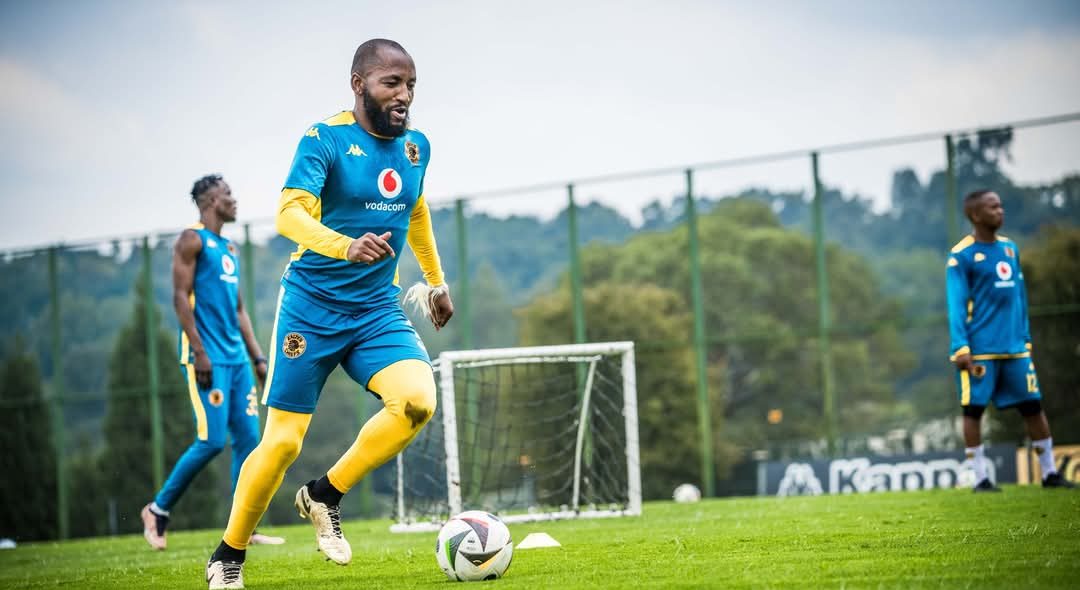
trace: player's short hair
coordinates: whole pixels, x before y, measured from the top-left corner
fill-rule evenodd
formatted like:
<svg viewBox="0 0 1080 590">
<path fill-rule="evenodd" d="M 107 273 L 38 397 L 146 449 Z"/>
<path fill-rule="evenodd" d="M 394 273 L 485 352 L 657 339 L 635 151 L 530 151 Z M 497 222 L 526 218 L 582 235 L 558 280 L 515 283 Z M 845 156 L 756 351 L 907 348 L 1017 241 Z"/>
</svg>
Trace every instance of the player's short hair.
<svg viewBox="0 0 1080 590">
<path fill-rule="evenodd" d="M 979 189 L 969 193 L 965 196 L 964 201 L 965 206 L 966 206 L 980 199 L 984 196 L 995 191 L 989 189 Z"/>
<path fill-rule="evenodd" d="M 383 48 L 393 49 L 409 55 L 407 51 L 398 43 L 392 40 L 379 38 L 375 38 L 362 43 L 356 50 L 352 64 L 351 72 L 359 74 L 363 76 L 367 70 L 375 64 L 378 60 L 378 51 Z"/>
<path fill-rule="evenodd" d="M 208 174 L 195 181 L 190 194 L 193 202 L 198 203 L 198 198 L 204 194 L 219 183 L 223 181 L 222 175 L 218 174 Z"/>
</svg>

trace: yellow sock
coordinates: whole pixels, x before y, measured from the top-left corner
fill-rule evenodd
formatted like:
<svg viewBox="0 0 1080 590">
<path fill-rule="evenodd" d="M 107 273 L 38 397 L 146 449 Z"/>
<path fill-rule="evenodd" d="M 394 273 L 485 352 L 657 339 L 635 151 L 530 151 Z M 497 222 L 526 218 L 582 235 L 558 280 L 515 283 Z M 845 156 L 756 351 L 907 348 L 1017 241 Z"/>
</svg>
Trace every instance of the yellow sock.
<svg viewBox="0 0 1080 590">
<path fill-rule="evenodd" d="M 401 452 L 415 437 L 435 412 L 436 396 L 434 378 L 430 366 L 422 361 L 411 359 L 395 363 L 374 374 L 368 385 L 369 389 L 382 397 L 385 406 L 363 426 L 355 442 L 341 458 L 327 473 L 330 483 L 341 492 L 347 492 L 370 472 Z"/>
<path fill-rule="evenodd" d="M 251 536 L 274 494 L 280 486 L 286 470 L 300 453 L 303 440 L 311 420 L 311 415 L 270 408 L 261 441 L 246 459 L 239 474 L 228 524 L 223 539 L 226 544 L 236 549 L 245 549 Z"/>
</svg>

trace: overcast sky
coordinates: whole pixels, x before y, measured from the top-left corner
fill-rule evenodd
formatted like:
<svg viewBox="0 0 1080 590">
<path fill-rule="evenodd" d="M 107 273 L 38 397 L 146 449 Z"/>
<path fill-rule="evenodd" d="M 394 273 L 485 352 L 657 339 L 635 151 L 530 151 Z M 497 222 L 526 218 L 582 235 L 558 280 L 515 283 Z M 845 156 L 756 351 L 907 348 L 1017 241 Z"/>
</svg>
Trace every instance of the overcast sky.
<svg viewBox="0 0 1080 590">
<path fill-rule="evenodd" d="M 347 76 L 355 46 L 371 37 L 388 37 L 401 42 L 416 60 L 419 80 L 411 117 L 432 141 L 432 160 L 425 186 L 432 204 L 481 191 L 900 134 L 971 127 L 1080 110 L 1080 2 L 942 1 L 687 2 L 683 1 L 408 2 L 65 2 L 38 0 L 0 3 L 0 181 L 4 204 L 0 249 L 181 227 L 198 217 L 187 195 L 194 179 L 208 172 L 223 172 L 239 201 L 241 221 L 270 219 L 298 139 L 311 123 L 353 105 Z M 944 160 L 940 142 L 823 159 L 825 181 L 884 201 L 892 169 L 909 164 L 925 174 Z M 1080 169 L 1080 123 L 1019 134 L 1013 173 L 1027 181 L 1049 180 Z M 809 181 L 809 163 L 796 162 L 703 174 L 698 187 L 711 194 L 751 185 L 801 189 Z M 582 187 L 582 199 L 600 198 L 633 217 L 651 197 L 669 199 L 680 190 L 679 176 L 650 181 Z M 565 204 L 562 191 L 474 202 L 482 211 L 549 214 Z"/>
</svg>

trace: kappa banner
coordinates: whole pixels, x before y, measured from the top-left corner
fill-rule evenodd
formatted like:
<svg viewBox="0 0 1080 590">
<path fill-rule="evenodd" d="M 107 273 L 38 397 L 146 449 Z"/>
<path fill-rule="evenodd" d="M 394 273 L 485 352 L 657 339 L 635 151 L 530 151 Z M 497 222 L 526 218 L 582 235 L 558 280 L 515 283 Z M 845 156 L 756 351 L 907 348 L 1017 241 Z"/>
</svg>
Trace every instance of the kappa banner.
<svg viewBox="0 0 1080 590">
<path fill-rule="evenodd" d="M 860 493 L 882 491 L 948 488 L 974 485 L 974 475 L 962 451 L 886 457 L 867 456 L 826 460 L 794 461 L 778 461 L 759 464 L 758 479 L 758 495 L 817 495 L 827 493 Z M 987 454 L 990 478 L 999 483 L 1015 483 L 1017 479 L 1017 454 L 1014 447 L 1005 445 L 987 448 Z"/>
</svg>

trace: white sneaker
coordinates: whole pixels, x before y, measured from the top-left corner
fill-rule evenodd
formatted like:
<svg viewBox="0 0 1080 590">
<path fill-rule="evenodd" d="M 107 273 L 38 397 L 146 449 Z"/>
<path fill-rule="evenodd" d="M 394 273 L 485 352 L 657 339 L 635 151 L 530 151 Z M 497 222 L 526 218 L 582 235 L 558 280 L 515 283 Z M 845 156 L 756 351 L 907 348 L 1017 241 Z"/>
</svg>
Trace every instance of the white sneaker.
<svg viewBox="0 0 1080 590">
<path fill-rule="evenodd" d="M 140 515 L 144 525 L 144 537 L 153 550 L 165 550 L 167 545 L 165 530 L 169 518 L 158 515 L 151 511 L 149 503 L 142 508 Z"/>
<path fill-rule="evenodd" d="M 210 590 L 226 590 L 243 589 L 244 587 L 242 571 L 243 567 L 243 562 L 219 561 L 211 561 L 207 563 L 206 577 L 208 584 Z"/>
<path fill-rule="evenodd" d="M 282 537 L 267 535 L 254 531 L 249 540 L 249 545 L 280 545 L 285 543 L 285 539 Z"/>
<path fill-rule="evenodd" d="M 329 505 L 313 500 L 308 492 L 312 482 L 301 487 L 296 494 L 295 505 L 301 517 L 309 519 L 315 528 L 316 532 L 317 548 L 325 554 L 327 559 L 341 565 L 347 565 L 351 559 L 351 547 L 343 535 L 340 526 L 340 505 Z"/>
</svg>

